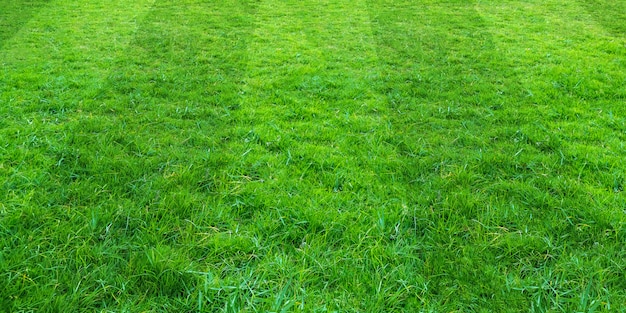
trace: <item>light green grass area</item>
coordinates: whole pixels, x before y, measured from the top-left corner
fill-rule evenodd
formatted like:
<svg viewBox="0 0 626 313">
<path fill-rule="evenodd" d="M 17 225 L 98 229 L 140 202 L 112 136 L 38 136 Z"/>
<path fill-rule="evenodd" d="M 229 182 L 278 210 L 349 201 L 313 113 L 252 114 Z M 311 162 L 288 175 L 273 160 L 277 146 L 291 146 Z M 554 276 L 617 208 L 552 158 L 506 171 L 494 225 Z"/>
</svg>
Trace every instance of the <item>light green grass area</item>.
<svg viewBox="0 0 626 313">
<path fill-rule="evenodd" d="M 219 1 L 197 0 L 38 0 L 20 1 L 0 0 L 0 312 L 626 312 L 626 22 L 626 1 L 574 0 L 421 0 Z"/>
</svg>

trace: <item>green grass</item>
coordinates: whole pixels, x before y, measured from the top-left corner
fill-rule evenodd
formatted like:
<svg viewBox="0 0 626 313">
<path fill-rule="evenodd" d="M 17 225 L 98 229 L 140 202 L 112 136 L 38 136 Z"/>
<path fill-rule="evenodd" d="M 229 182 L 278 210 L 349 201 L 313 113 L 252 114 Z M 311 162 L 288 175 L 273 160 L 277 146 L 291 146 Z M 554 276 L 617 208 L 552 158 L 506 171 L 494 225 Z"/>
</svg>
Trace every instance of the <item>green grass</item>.
<svg viewBox="0 0 626 313">
<path fill-rule="evenodd" d="M 431 0 L 284 1 L 34 0 L 0 2 L 0 311 L 17 312 L 626 312 L 626 164 L 626 30 L 623 24 L 626 1 L 572 0 L 491 1 Z"/>
</svg>

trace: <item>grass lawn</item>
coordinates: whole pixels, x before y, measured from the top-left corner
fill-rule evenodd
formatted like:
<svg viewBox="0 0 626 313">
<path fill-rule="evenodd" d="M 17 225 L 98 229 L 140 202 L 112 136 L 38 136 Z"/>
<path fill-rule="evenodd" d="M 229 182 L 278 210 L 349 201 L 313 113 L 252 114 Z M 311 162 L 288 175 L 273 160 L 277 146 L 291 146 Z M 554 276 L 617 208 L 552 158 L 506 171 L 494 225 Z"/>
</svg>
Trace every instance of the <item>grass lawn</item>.
<svg viewBox="0 0 626 313">
<path fill-rule="evenodd" d="M 318 0 L 83 0 L 0 0 L 0 312 L 626 312 L 626 0 Z"/>
</svg>

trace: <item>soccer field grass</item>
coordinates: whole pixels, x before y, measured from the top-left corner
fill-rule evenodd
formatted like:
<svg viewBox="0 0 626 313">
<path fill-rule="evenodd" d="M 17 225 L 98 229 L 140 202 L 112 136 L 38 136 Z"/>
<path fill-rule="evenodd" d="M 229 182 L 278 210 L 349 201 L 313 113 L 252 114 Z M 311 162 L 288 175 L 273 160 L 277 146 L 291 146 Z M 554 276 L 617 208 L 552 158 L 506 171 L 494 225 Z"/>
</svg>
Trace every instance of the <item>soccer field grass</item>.
<svg viewBox="0 0 626 313">
<path fill-rule="evenodd" d="M 351 0 L 170 0 L 0 0 L 0 311 L 21 312 L 626 312 L 626 0 Z"/>
</svg>

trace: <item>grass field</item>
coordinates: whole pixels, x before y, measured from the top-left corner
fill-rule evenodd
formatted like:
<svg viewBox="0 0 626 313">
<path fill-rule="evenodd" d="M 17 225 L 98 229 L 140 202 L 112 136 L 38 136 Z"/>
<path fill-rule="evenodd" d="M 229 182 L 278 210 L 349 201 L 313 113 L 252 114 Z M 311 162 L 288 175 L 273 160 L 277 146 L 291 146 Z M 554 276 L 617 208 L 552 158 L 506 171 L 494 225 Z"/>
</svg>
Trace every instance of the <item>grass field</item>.
<svg viewBox="0 0 626 313">
<path fill-rule="evenodd" d="M 219 0 L 0 0 L 0 312 L 626 312 L 626 0 L 350 0 Z"/>
</svg>

